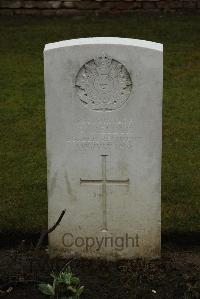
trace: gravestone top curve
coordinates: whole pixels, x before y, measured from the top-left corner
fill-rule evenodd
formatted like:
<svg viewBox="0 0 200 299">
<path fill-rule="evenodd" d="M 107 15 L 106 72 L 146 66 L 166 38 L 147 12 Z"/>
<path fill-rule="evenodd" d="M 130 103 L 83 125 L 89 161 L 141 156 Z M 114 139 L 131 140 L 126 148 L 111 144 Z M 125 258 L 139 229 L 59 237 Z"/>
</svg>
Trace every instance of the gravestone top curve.
<svg viewBox="0 0 200 299">
<path fill-rule="evenodd" d="M 120 45 L 147 48 L 158 51 L 163 51 L 163 45 L 160 43 L 153 42 L 144 40 L 125 38 L 115 37 L 94 37 L 90 38 L 84 38 L 67 40 L 51 43 L 45 45 L 45 47 L 44 51 L 48 51 L 51 50 L 68 46 L 78 46 L 92 44 L 96 45 L 101 44 L 101 45 L 106 44 Z"/>
</svg>

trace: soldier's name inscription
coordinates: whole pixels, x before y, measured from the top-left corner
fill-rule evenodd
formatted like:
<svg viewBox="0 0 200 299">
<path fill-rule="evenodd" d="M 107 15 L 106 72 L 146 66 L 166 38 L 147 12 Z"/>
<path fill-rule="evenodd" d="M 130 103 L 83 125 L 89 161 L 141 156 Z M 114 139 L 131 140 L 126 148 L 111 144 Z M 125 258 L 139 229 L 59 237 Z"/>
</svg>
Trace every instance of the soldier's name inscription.
<svg viewBox="0 0 200 299">
<path fill-rule="evenodd" d="M 67 135 L 66 140 L 67 142 L 72 144 L 76 149 L 85 150 L 105 149 L 109 149 L 128 150 L 133 148 L 135 141 L 142 141 L 142 136 L 137 136 L 134 130 L 134 122 L 132 119 L 126 120 L 119 121 L 97 121 L 93 122 L 87 121 L 81 121 L 76 124 L 76 135 L 72 137 Z"/>
</svg>

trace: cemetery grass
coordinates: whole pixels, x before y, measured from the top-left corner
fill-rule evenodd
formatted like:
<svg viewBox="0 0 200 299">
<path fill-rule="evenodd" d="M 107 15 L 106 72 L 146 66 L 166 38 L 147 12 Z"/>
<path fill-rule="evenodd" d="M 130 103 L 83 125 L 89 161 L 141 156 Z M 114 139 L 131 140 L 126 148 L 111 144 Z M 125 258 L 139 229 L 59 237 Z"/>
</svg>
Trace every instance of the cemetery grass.
<svg viewBox="0 0 200 299">
<path fill-rule="evenodd" d="M 43 79 L 43 48 L 46 43 L 67 39 L 94 36 L 117 36 L 150 40 L 164 44 L 164 94 L 163 117 L 163 149 L 162 172 L 162 233 L 183 233 L 198 232 L 200 228 L 199 217 L 200 213 L 199 194 L 199 157 L 198 153 L 199 143 L 199 134 L 200 60 L 199 54 L 200 42 L 199 36 L 200 28 L 200 16 L 187 16 L 141 17 L 131 16 L 124 18 L 104 18 L 100 19 L 88 18 L 73 19 L 63 18 L 2 17 L 0 21 L 0 71 L 1 89 L 0 112 L 0 134 L 1 146 L 0 150 L 1 172 L 1 205 L 0 232 L 8 231 L 37 232 L 47 225 L 46 157 L 45 148 L 44 84 Z"/>
</svg>

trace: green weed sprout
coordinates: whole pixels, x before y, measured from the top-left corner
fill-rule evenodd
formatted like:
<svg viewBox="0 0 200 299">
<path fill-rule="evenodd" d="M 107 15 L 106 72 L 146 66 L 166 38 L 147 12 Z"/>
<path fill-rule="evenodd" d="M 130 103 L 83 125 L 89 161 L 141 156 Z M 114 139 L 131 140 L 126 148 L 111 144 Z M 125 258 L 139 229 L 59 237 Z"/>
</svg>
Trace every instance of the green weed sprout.
<svg viewBox="0 0 200 299">
<path fill-rule="evenodd" d="M 60 299 L 79 299 L 81 294 L 83 293 L 84 287 L 80 286 L 80 282 L 79 278 L 74 275 L 71 270 L 69 266 L 66 270 L 62 271 L 57 274 L 50 274 L 53 278 L 53 284 L 43 283 L 39 284 L 39 289 L 42 293 L 46 295 L 51 296 L 51 298 Z"/>
</svg>

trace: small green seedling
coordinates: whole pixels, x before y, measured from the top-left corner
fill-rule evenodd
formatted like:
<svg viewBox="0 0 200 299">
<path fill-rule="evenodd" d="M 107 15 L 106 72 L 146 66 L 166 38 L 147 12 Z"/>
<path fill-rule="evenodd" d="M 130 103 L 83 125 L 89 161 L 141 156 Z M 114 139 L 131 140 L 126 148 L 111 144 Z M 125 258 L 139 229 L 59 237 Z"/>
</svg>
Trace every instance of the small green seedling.
<svg viewBox="0 0 200 299">
<path fill-rule="evenodd" d="M 51 298 L 60 299 L 79 299 L 84 289 L 84 287 L 80 285 L 80 281 L 78 277 L 74 276 L 69 267 L 65 270 L 60 272 L 56 275 L 57 274 L 50 274 L 53 278 L 53 284 L 43 283 L 39 284 L 39 289 L 42 293 L 46 295 L 51 296 Z"/>
</svg>

